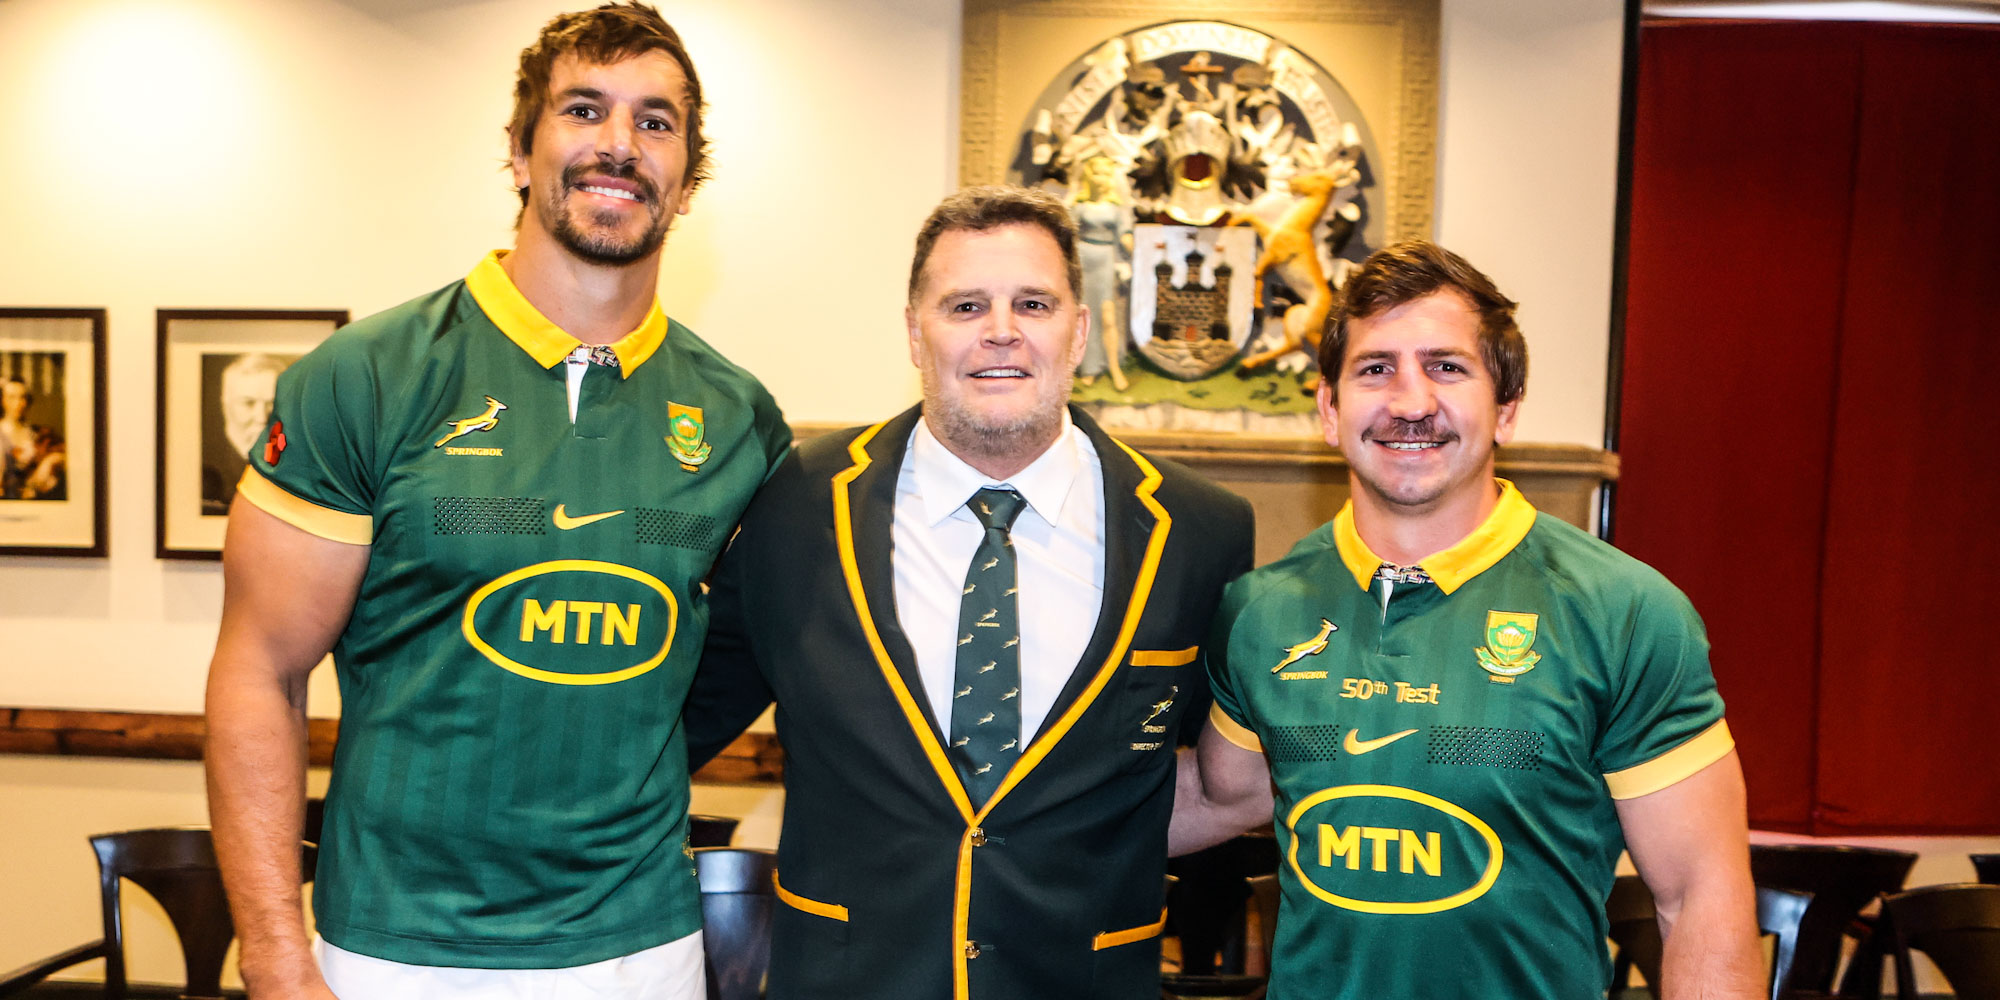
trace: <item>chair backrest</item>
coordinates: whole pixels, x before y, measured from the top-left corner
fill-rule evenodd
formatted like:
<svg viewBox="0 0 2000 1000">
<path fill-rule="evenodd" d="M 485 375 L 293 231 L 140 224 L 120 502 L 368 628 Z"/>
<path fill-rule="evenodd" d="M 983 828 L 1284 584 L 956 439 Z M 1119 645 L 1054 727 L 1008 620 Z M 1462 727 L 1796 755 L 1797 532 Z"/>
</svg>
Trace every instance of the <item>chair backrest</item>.
<svg viewBox="0 0 2000 1000">
<path fill-rule="evenodd" d="M 100 890 L 105 940 L 109 947 L 106 966 L 106 997 L 118 1000 L 127 992 L 121 909 L 121 880 L 129 880 L 150 894 L 166 912 L 180 940 L 187 979 L 184 996 L 192 998 L 221 998 L 220 975 L 234 932 L 209 829 L 199 827 L 147 829 L 100 835 L 90 838 L 100 866 Z M 317 849 L 302 844 L 304 880 L 311 881 Z"/>
<path fill-rule="evenodd" d="M 1631 970 L 1636 968 L 1644 979 L 1649 991 L 1657 997 L 1663 958 L 1663 943 L 1659 932 L 1654 901 L 1649 889 L 1637 875 L 1617 876 L 1606 904 L 1608 923 L 1607 935 L 1616 947 L 1613 976 L 1609 989 L 1614 994 L 1627 987 Z"/>
<path fill-rule="evenodd" d="M 1770 1000 L 1781 1000 L 1793 987 L 1793 972 L 1801 926 L 1813 898 L 1810 892 L 1760 885 L 1755 887 L 1758 926 L 1761 933 L 1775 937 L 1770 978 Z"/>
<path fill-rule="evenodd" d="M 1279 876 L 1275 874 L 1264 874 L 1251 877 L 1247 880 L 1251 890 L 1251 901 L 1260 919 L 1260 929 L 1267 963 L 1275 957 L 1274 946 L 1276 925 L 1280 908 Z"/>
<path fill-rule="evenodd" d="M 734 833 L 740 822 L 737 818 L 709 815 L 689 814 L 689 845 L 694 848 L 721 847 L 729 846 Z"/>
<path fill-rule="evenodd" d="M 700 886 L 704 923 L 704 944 L 709 1000 L 756 1000 L 761 996 L 770 956 L 770 931 L 775 892 L 776 853 L 763 849 L 713 847 L 693 850 Z"/>
<path fill-rule="evenodd" d="M 1900 889 L 1917 857 L 1914 852 L 1836 845 L 1803 844 L 1757 845 L 1750 847 L 1751 876 L 1756 884 L 1812 893 L 1813 899 L 1801 923 L 1791 979 L 1791 989 L 1831 992 L 1844 934 L 1859 912 L 1880 896 Z"/>
<path fill-rule="evenodd" d="M 1619 948 L 1610 990 L 1613 995 L 1626 988 L 1631 969 L 1636 968 L 1642 975 L 1651 994 L 1658 997 L 1663 959 L 1663 943 L 1659 933 L 1655 904 L 1649 889 L 1637 875 L 1618 876 L 1606 905 L 1610 939 Z M 1811 893 L 1759 885 L 1755 888 L 1758 931 L 1775 938 L 1769 984 L 1770 1000 L 1780 1000 L 1794 988 L 1792 983 L 1800 926 L 1812 899 Z"/>
<path fill-rule="evenodd" d="M 1990 884 L 2000 884 L 2000 854 L 1992 853 L 1985 854 L 1974 854 L 1970 856 L 1979 882 Z"/>
<path fill-rule="evenodd" d="M 1917 997 L 1909 951 L 1923 951 L 1941 971 L 1959 1000 L 2000 1000 L 2000 886 L 1964 883 L 1923 887 L 1886 897 L 1882 906 L 1894 946 L 1899 998 L 1913 1000 Z"/>
</svg>

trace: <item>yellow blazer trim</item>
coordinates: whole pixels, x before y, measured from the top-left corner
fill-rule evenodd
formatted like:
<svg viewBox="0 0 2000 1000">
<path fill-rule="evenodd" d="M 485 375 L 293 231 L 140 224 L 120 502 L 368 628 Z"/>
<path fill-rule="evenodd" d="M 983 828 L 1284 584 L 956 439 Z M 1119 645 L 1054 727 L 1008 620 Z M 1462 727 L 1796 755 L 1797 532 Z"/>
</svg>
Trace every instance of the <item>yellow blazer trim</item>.
<svg viewBox="0 0 2000 1000">
<path fill-rule="evenodd" d="M 1152 666 L 1180 666 L 1191 662 L 1199 655 L 1199 646 L 1193 646 L 1180 650 L 1136 650 L 1132 652 L 1130 664 L 1135 667 Z"/>
<path fill-rule="evenodd" d="M 341 543 L 364 546 L 373 545 L 372 516 L 338 511 L 323 507 L 293 495 L 261 475 L 255 467 L 247 467 L 237 486 L 238 493 L 259 508 L 283 521 L 317 536 Z"/>
<path fill-rule="evenodd" d="M 583 343 L 549 320 L 520 293 L 499 262 L 506 252 L 495 250 L 479 262 L 466 277 L 466 285 L 476 302 L 498 328 L 544 368 L 558 364 Z M 620 361 L 620 377 L 628 377 L 660 348 L 667 331 L 668 324 L 656 298 L 640 326 L 609 345 Z"/>
<path fill-rule="evenodd" d="M 854 547 L 852 513 L 849 489 L 852 483 L 874 461 L 865 448 L 888 421 L 867 428 L 848 447 L 854 464 L 834 476 L 832 496 L 838 556 L 858 620 L 879 669 L 938 777 L 968 826 L 972 825 L 974 813 L 961 781 L 930 726 L 888 655 L 875 625 L 860 575 Z"/>
<path fill-rule="evenodd" d="M 1264 752 L 1260 739 L 1254 732 L 1239 723 L 1225 712 L 1219 703 L 1211 703 L 1209 715 L 1210 721 L 1219 734 L 1231 743 L 1243 749 L 1258 753 Z"/>
<path fill-rule="evenodd" d="M 1149 597 L 1172 523 L 1170 514 L 1153 496 L 1163 479 L 1158 470 L 1133 449 L 1114 438 L 1114 442 L 1140 469 L 1145 476 L 1133 494 L 1153 515 L 1155 520 L 1126 613 L 1112 651 L 1092 681 L 1054 726 L 1046 727 L 1016 763 L 975 818 L 975 823 L 980 821 L 1045 758 L 1088 709 L 1124 661 Z"/>
<path fill-rule="evenodd" d="M 1509 480 L 1496 478 L 1501 493 L 1495 508 L 1478 528 L 1450 547 L 1422 559 L 1419 564 L 1445 594 L 1449 594 L 1505 557 L 1525 538 L 1535 521 L 1535 509 Z M 1337 514 L 1331 524 L 1336 547 L 1343 562 L 1361 589 L 1368 590 L 1373 576 L 1385 560 L 1376 555 L 1361 538 L 1354 524 L 1352 500 L 1348 501 Z"/>
<path fill-rule="evenodd" d="M 826 903 L 801 896 L 786 889 L 780 882 L 778 872 L 772 871 L 772 881 L 776 894 L 781 901 L 794 908 L 811 914 L 843 922 L 849 921 L 849 912 L 846 907 L 835 904 Z"/>
<path fill-rule="evenodd" d="M 1676 747 L 1640 765 L 1603 775 L 1613 799 L 1628 799 L 1643 796 L 1668 787 L 1700 771 L 1729 753 L 1735 746 L 1725 718 Z"/>
<path fill-rule="evenodd" d="M 1092 949 L 1097 951 L 1150 939 L 1156 937 L 1162 933 L 1167 920 L 1167 911 L 1163 908 L 1160 919 L 1154 923 L 1117 931 L 1099 933 L 1093 940 Z"/>
</svg>

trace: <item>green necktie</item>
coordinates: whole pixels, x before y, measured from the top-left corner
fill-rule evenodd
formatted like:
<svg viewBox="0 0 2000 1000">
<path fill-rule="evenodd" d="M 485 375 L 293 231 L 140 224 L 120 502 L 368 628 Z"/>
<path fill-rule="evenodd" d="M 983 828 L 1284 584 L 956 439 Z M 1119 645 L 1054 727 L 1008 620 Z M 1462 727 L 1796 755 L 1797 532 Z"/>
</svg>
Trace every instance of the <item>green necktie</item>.
<svg viewBox="0 0 2000 1000">
<path fill-rule="evenodd" d="M 1021 752 L 1019 643 L 1020 637 L 1017 603 L 1017 563 L 1008 532 L 1027 501 L 1014 491 L 988 488 L 979 490 L 966 504 L 986 529 L 968 569 L 961 598 L 950 734 L 951 757 L 975 807 L 983 804 L 996 789 Z"/>
</svg>

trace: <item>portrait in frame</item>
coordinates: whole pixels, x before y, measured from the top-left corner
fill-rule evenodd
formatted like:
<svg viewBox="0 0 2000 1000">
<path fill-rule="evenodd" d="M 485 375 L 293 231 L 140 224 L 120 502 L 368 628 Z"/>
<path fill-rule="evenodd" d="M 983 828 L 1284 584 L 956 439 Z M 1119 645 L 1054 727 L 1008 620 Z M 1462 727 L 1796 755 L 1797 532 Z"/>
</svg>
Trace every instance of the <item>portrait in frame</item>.
<svg viewBox="0 0 2000 1000">
<path fill-rule="evenodd" d="M 107 552 L 105 361 L 106 311 L 102 309 L 0 308 L 0 555 L 103 557 Z"/>
<path fill-rule="evenodd" d="M 250 451 L 268 424 L 278 378 L 288 366 L 349 320 L 346 310 L 160 310 L 157 314 L 157 344 L 156 555 L 168 559 L 219 559 L 230 504 L 247 465 Z"/>
</svg>

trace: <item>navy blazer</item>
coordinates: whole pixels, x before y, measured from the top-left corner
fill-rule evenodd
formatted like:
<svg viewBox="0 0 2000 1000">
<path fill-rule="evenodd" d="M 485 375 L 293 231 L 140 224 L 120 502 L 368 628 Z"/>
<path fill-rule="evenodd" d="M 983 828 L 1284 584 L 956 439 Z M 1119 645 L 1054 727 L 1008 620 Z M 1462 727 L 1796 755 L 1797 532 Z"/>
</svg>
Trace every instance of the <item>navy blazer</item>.
<svg viewBox="0 0 2000 1000">
<path fill-rule="evenodd" d="M 900 469 L 918 408 L 886 422 L 812 439 L 783 464 L 754 501 L 712 581 L 707 647 L 685 716 L 694 764 L 710 759 L 775 698 L 787 785 L 768 993 L 773 1000 L 953 998 L 957 1000 L 1150 1000 L 1158 996 L 1167 832 L 1180 727 L 1201 725 L 1209 695 L 1199 651 L 1225 584 L 1251 564 L 1253 525 L 1249 503 L 1171 462 L 1147 459 L 1072 410 L 1100 457 L 1105 498 L 1105 602 L 1086 650 L 1039 731 L 989 802 L 974 809 L 943 747 L 908 641 L 897 621 L 892 591 L 891 520 Z"/>
</svg>

